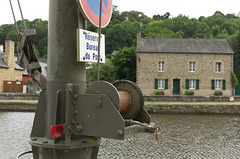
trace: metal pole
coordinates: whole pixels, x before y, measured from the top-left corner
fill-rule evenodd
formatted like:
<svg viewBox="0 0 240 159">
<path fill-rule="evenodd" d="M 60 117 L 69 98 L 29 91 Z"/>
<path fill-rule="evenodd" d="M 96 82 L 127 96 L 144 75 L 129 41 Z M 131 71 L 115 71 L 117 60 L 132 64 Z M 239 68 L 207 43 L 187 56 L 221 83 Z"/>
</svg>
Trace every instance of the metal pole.
<svg viewBox="0 0 240 159">
<path fill-rule="evenodd" d="M 16 26 L 17 32 L 19 35 L 19 31 L 18 27 L 15 16 L 14 11 L 12 5 L 11 0 L 9 0 L 12 11 L 14 20 Z"/>
<path fill-rule="evenodd" d="M 76 1 L 64 0 L 49 0 L 49 14 L 48 45 L 48 69 L 46 99 L 46 116 L 45 137 L 48 143 L 50 143 L 46 148 L 45 145 L 47 144 L 39 144 L 34 152 L 38 153 L 39 159 L 67 159 L 71 158 L 72 159 L 87 158 L 96 159 L 100 142 L 97 142 L 90 146 L 86 144 L 81 147 L 68 146 L 63 143 L 64 138 L 54 139 L 51 135 L 50 131 L 52 126 L 65 123 L 66 120 L 65 115 L 66 98 L 66 94 L 67 85 L 70 83 L 74 85 L 79 85 L 78 93 L 84 94 L 86 85 L 86 68 L 85 63 L 81 63 L 76 61 L 77 53 L 77 39 L 76 28 L 84 28 L 84 19 L 81 15 L 79 24 L 78 17 L 78 7 Z M 71 142 L 77 141 L 84 137 L 80 136 L 74 136 Z M 51 143 L 55 141 L 63 141 L 56 144 L 51 144 Z"/>
<path fill-rule="evenodd" d="M 85 63 L 81 63 L 76 61 L 77 53 L 76 30 L 78 27 L 83 28 L 84 26 L 84 21 L 83 17 L 78 25 L 78 13 L 77 11 L 78 7 L 76 1 L 62 0 L 50 0 L 49 11 L 49 24 L 48 35 L 49 39 L 48 46 L 48 58 L 47 65 L 48 63 L 47 88 L 47 92 L 48 96 L 47 103 L 47 112 L 48 110 L 47 119 L 47 137 L 52 138 L 50 134 L 50 127 L 55 124 L 53 114 L 55 111 L 54 105 L 56 105 L 56 93 L 59 89 L 63 97 L 64 97 L 67 83 L 78 84 L 81 86 L 80 92 L 83 93 L 85 92 L 86 77 L 86 72 Z M 60 120 L 58 121 L 60 124 L 65 122 L 65 115 L 63 110 L 60 115 Z M 60 105 L 60 109 L 64 110 L 65 104 Z M 65 98 L 61 98 L 62 102 L 65 103 Z"/>
<path fill-rule="evenodd" d="M 24 26 L 24 29 L 27 29 L 26 26 L 22 12 L 19 0 L 18 1 L 18 3 L 21 15 Z"/>
<path fill-rule="evenodd" d="M 99 19 L 99 26 L 98 33 L 99 37 L 98 44 L 98 56 L 97 71 L 97 81 L 101 80 L 99 79 L 100 73 L 100 46 L 101 42 L 100 44 L 101 40 L 101 28 L 102 14 L 102 0 L 100 0 L 100 12 L 99 16 L 100 14 Z"/>
</svg>

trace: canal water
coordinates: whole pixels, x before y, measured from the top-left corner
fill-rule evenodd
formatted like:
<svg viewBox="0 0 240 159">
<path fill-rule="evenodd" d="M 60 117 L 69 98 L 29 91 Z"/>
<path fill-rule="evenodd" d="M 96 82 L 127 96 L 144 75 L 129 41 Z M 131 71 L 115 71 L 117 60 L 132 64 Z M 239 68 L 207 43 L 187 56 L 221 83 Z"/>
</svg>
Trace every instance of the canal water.
<svg viewBox="0 0 240 159">
<path fill-rule="evenodd" d="M 122 140 L 103 139 L 100 148 L 98 158 L 103 159 L 154 159 L 165 158 L 169 159 L 180 158 L 215 158 L 219 159 L 232 158 L 240 158 L 240 116 L 228 115 L 197 115 L 175 114 L 161 114 L 155 115 L 151 115 L 154 122 L 161 127 L 161 139 L 158 141 L 155 140 L 155 134 L 141 133 L 129 136 L 126 136 L 125 140 L 121 141 Z M 28 142 L 32 124 L 33 123 L 34 113 L 10 112 L 0 112 L 0 159 L 15 159 L 17 155 L 23 152 L 31 150 Z M 31 158 L 29 154 L 22 158 Z"/>
</svg>

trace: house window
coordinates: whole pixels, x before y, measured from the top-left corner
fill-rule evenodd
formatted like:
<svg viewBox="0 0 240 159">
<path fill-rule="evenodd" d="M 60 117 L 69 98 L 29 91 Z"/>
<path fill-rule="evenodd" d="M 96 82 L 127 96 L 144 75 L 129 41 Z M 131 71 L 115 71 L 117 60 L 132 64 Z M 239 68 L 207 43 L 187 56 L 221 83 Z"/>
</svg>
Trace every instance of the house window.
<svg viewBox="0 0 240 159">
<path fill-rule="evenodd" d="M 166 80 L 162 79 L 158 79 L 158 89 L 164 89 L 165 87 L 165 82 L 164 81 Z"/>
<path fill-rule="evenodd" d="M 154 86 L 155 89 L 168 89 L 168 79 L 155 79 Z"/>
<path fill-rule="evenodd" d="M 199 90 L 200 86 L 200 80 L 198 79 L 186 79 L 186 89 L 192 89 Z"/>
<path fill-rule="evenodd" d="M 215 89 L 217 90 L 221 90 L 222 87 L 221 84 L 222 83 L 221 80 L 215 80 Z"/>
<path fill-rule="evenodd" d="M 222 62 L 216 62 L 215 65 L 215 72 L 218 73 L 222 72 Z"/>
<path fill-rule="evenodd" d="M 212 80 L 212 90 L 226 90 L 226 80 L 216 79 L 214 80 Z"/>
<path fill-rule="evenodd" d="M 159 63 L 159 72 L 164 72 L 164 62 L 162 61 L 160 62 Z"/>
<path fill-rule="evenodd" d="M 190 62 L 190 72 L 195 72 L 195 62 Z"/>
<path fill-rule="evenodd" d="M 190 78 L 189 83 L 189 89 L 196 89 L 196 80 L 191 80 Z"/>
</svg>

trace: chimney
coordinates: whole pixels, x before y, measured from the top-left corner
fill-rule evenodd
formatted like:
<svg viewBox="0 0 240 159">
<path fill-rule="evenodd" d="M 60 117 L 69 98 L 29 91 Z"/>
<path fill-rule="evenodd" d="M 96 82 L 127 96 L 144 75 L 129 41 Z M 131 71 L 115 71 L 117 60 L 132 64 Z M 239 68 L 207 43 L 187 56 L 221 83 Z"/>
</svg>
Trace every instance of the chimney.
<svg viewBox="0 0 240 159">
<path fill-rule="evenodd" d="M 0 52 L 3 52 L 3 45 L 0 45 Z"/>
<path fill-rule="evenodd" d="M 5 41 L 5 53 L 4 60 L 9 67 L 14 69 L 15 60 L 14 57 L 14 42 L 9 40 Z"/>
<path fill-rule="evenodd" d="M 137 47 L 140 42 L 141 38 L 141 33 L 138 33 L 137 36 Z"/>
</svg>

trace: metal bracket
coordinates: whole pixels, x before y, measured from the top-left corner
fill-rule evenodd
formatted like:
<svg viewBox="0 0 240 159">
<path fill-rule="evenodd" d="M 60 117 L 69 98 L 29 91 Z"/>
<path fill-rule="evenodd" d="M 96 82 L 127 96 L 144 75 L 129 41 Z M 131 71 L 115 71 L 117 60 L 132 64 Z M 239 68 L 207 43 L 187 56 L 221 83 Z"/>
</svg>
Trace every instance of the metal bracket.
<svg viewBox="0 0 240 159">
<path fill-rule="evenodd" d="M 125 129 L 125 124 L 124 120 L 120 114 L 116 107 L 107 95 L 103 94 L 81 94 L 77 93 L 78 87 L 80 86 L 76 85 L 68 84 L 66 91 L 66 112 L 65 135 L 65 142 L 67 145 L 71 143 L 71 135 L 92 136 L 99 137 L 103 137 L 117 139 L 124 139 Z"/>
</svg>

